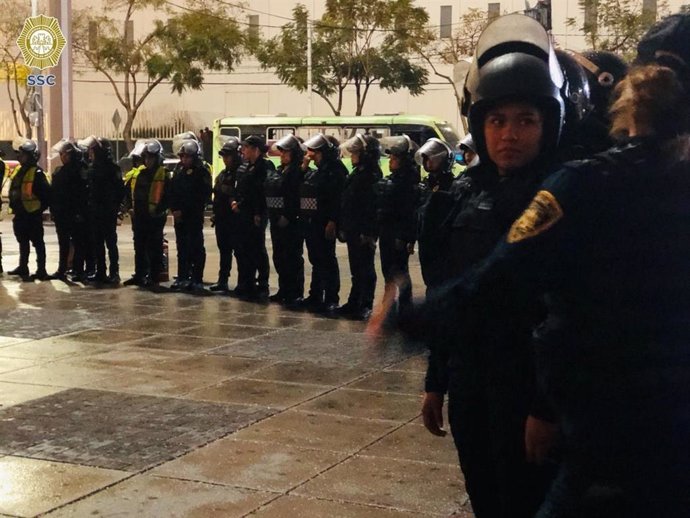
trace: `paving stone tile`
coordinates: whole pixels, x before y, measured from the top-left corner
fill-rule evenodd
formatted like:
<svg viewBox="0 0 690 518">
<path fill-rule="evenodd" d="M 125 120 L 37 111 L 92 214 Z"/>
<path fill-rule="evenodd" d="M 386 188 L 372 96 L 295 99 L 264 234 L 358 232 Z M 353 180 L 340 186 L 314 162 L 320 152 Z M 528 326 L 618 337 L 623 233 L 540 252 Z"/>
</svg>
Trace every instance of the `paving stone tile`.
<svg viewBox="0 0 690 518">
<path fill-rule="evenodd" d="M 85 499 L 50 513 L 51 518 L 99 516 L 116 516 L 146 518 L 240 518 L 276 496 L 272 493 L 233 488 L 204 483 L 172 479 L 146 475 L 131 478 Z"/>
<path fill-rule="evenodd" d="M 418 354 L 408 359 L 406 359 L 389 367 L 389 370 L 407 371 L 425 373 L 427 369 L 427 365 L 428 363 L 427 359 L 428 355 L 426 352 L 422 354 Z"/>
<path fill-rule="evenodd" d="M 153 336 L 153 333 L 115 329 L 91 329 L 83 332 L 73 334 L 68 337 L 71 340 L 78 342 L 101 344 L 116 344 L 141 339 Z"/>
<path fill-rule="evenodd" d="M 58 310 L 45 309 L 31 306 L 32 307 L 20 307 L 8 310 L 0 310 L 0 335 L 24 338 L 41 338 L 97 327 L 103 322 L 97 316 L 84 311 Z"/>
<path fill-rule="evenodd" d="M 292 410 L 288 410 L 241 430 L 232 436 L 237 439 L 267 442 L 299 447 L 351 453 L 355 452 L 385 435 L 395 428 L 399 424 L 389 421 L 379 421 L 304 412 Z"/>
<path fill-rule="evenodd" d="M 445 437 L 434 436 L 426 430 L 423 425 L 415 422 L 405 425 L 363 450 L 360 454 L 368 456 L 391 458 L 453 465 L 458 466 L 458 457 L 452 437 L 449 432 Z"/>
<path fill-rule="evenodd" d="M 150 333 L 161 333 L 172 334 L 198 325 L 198 323 L 192 321 L 178 320 L 168 320 L 148 317 L 129 321 L 114 323 L 108 327 L 123 329 L 131 331 L 140 331 Z"/>
<path fill-rule="evenodd" d="M 128 343 L 129 346 L 153 349 L 158 349 L 174 351 L 195 352 L 207 351 L 221 347 L 233 341 L 232 339 L 199 337 L 184 335 L 167 334 L 163 335 L 157 335 Z"/>
<path fill-rule="evenodd" d="M 0 408 L 14 405 L 35 399 L 41 398 L 65 390 L 61 387 L 53 387 L 20 383 L 0 382 Z"/>
<path fill-rule="evenodd" d="M 222 338 L 230 340 L 237 340 L 250 338 L 266 334 L 266 333 L 275 332 L 273 328 L 265 328 L 244 326 L 240 326 L 229 324 L 221 324 L 214 322 L 202 325 L 188 328 L 179 334 L 207 337 Z"/>
<path fill-rule="evenodd" d="M 284 314 L 270 313 L 264 314 L 255 314 L 239 315 L 231 320 L 233 324 L 263 327 L 279 328 L 283 328 L 300 325 L 304 322 L 304 318 L 289 316 Z"/>
<path fill-rule="evenodd" d="M 183 309 L 177 309 L 168 314 L 168 318 L 188 321 L 205 322 L 212 322 L 233 323 L 237 319 L 248 315 L 249 313 L 238 310 L 236 307 L 219 304 L 216 308 L 212 309 L 191 308 Z"/>
<path fill-rule="evenodd" d="M 13 345 L 24 342 L 25 342 L 31 339 L 27 338 L 20 338 L 8 336 L 0 336 L 0 348 L 11 345 Z"/>
<path fill-rule="evenodd" d="M 187 355 L 161 363 L 155 367 L 158 370 L 183 373 L 192 372 L 206 376 L 215 376 L 221 379 L 246 373 L 261 368 L 270 362 L 249 358 L 238 358 L 225 355 L 207 354 L 194 354 Z"/>
<path fill-rule="evenodd" d="M 93 365 L 88 365 L 78 362 L 73 362 L 71 358 L 61 362 L 45 364 L 7 373 L 0 374 L 0 381 L 13 382 L 19 383 L 29 381 L 34 384 L 58 387 L 78 387 L 95 388 L 101 386 L 108 378 L 126 375 L 129 371 L 112 367 Z"/>
<path fill-rule="evenodd" d="M 320 475 L 295 490 L 294 494 L 368 504 L 376 504 L 419 513 L 449 514 L 459 508 L 466 499 L 466 495 L 459 473 L 459 467 L 455 466 L 357 456 Z"/>
<path fill-rule="evenodd" d="M 181 396 L 195 390 L 214 385 L 218 382 L 218 376 L 204 376 L 200 375 L 188 376 L 182 376 L 177 372 L 170 372 L 158 370 L 150 371 L 131 371 L 120 373 L 109 378 L 102 380 L 98 388 L 114 391 L 150 395 Z"/>
<path fill-rule="evenodd" d="M 53 509 L 120 480 L 130 474 L 124 472 L 24 458 L 5 456 L 0 459 L 0 471 L 2 475 L 2 483 L 0 483 L 0 512 L 18 516 L 35 516 Z"/>
<path fill-rule="evenodd" d="M 350 385 L 349 388 L 353 388 L 377 391 L 400 393 L 412 395 L 419 395 L 423 393 L 424 383 L 424 374 L 418 372 L 408 371 L 380 371 L 371 374 L 364 378 Z"/>
<path fill-rule="evenodd" d="M 306 358 L 318 359 L 320 363 L 347 364 L 351 366 L 365 366 L 371 368 L 389 366 L 410 356 L 397 345 L 392 345 L 383 347 L 372 345 L 363 334 L 342 332 L 308 331 L 293 328 L 280 330 L 254 339 L 231 344 L 213 351 L 218 354 L 228 354 L 239 356 L 269 358 L 284 361 L 302 361 Z"/>
<path fill-rule="evenodd" d="M 17 370 L 32 366 L 36 364 L 36 360 L 23 359 L 15 358 L 7 358 L 0 356 L 0 373 L 12 372 Z M 0 355 L 2 354 L 0 350 Z"/>
<path fill-rule="evenodd" d="M 343 332 L 354 333 L 363 333 L 366 327 L 366 322 L 354 321 L 340 319 L 320 318 L 316 318 L 311 320 L 303 322 L 299 327 L 303 329 L 317 331 Z"/>
<path fill-rule="evenodd" d="M 406 395 L 358 390 L 338 389 L 299 406 L 300 410 L 373 419 L 405 421 L 412 419 L 420 413 L 420 398 Z"/>
<path fill-rule="evenodd" d="M 169 398 L 129 395 L 103 391 L 72 389 L 0 410 L 0 435 L 3 439 L 0 451 L 21 456 L 130 471 L 136 471 L 167 460 L 248 425 L 271 414 L 270 410 L 258 406 L 226 405 Z"/>
<path fill-rule="evenodd" d="M 21 343 L 4 347 L 0 350 L 2 357 L 9 358 L 16 358 L 34 360 L 38 362 L 70 357 L 83 356 L 105 351 L 112 350 L 113 346 L 81 343 L 74 342 L 61 337 L 47 338 L 40 340 L 25 341 Z"/>
<path fill-rule="evenodd" d="M 245 441 L 229 438 L 216 441 L 206 446 L 158 467 L 153 470 L 152 474 L 181 479 L 194 480 L 253 489 L 284 492 L 309 479 L 346 458 L 347 454 L 313 450 L 306 450 L 284 445 Z"/>
<path fill-rule="evenodd" d="M 78 362 L 86 366 L 107 367 L 116 367 L 130 369 L 144 369 L 151 370 L 170 361 L 189 358 L 189 354 L 183 352 L 141 348 L 129 346 L 122 346 L 114 350 L 69 360 L 72 364 Z M 52 365 L 60 365 L 63 361 L 57 361 Z"/>
<path fill-rule="evenodd" d="M 282 409 L 310 399 L 324 392 L 327 387 L 289 383 L 285 383 L 239 378 L 235 378 L 220 383 L 216 385 L 193 391 L 185 397 L 192 399 L 247 404 L 256 404 L 269 407 Z"/>
<path fill-rule="evenodd" d="M 412 518 L 429 515 L 394 510 L 364 505 L 288 495 L 278 498 L 250 515 L 251 517 L 264 518 L 322 518 L 327 517 L 350 518 Z"/>
<path fill-rule="evenodd" d="M 259 379 L 330 386 L 339 386 L 364 375 L 370 371 L 363 367 L 351 367 L 345 364 L 337 365 L 303 361 L 305 362 L 277 362 L 244 376 L 254 379 Z"/>
</svg>

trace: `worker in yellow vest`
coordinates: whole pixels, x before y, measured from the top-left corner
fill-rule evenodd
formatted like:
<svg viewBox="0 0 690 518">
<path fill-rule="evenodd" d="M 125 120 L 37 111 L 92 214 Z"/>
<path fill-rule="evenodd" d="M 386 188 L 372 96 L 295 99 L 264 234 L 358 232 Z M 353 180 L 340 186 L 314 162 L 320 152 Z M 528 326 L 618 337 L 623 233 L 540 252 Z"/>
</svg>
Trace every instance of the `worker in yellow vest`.
<svg viewBox="0 0 690 518">
<path fill-rule="evenodd" d="M 144 163 L 144 168 L 135 169 L 129 181 L 130 189 L 129 193 L 132 210 L 132 222 L 134 238 L 135 258 L 135 271 L 133 276 L 122 284 L 127 286 L 132 285 L 151 288 L 155 290 L 159 287 L 159 278 L 163 261 L 163 230 L 166 222 L 168 205 L 170 177 L 163 165 L 162 145 L 157 141 L 152 139 L 146 142 L 141 152 L 141 157 Z"/>
<path fill-rule="evenodd" d="M 26 139 L 16 147 L 19 164 L 12 173 L 9 195 L 10 212 L 14 213 L 13 226 L 14 233 L 19 245 L 19 266 L 7 274 L 16 275 L 27 281 L 40 280 L 47 280 L 49 277 L 46 270 L 46 252 L 42 219 L 42 213 L 49 207 L 50 187 L 44 172 L 37 163 L 40 157 L 40 153 L 37 142 Z M 28 263 L 31 243 L 35 247 L 37 268 L 35 274 L 29 275 Z"/>
</svg>

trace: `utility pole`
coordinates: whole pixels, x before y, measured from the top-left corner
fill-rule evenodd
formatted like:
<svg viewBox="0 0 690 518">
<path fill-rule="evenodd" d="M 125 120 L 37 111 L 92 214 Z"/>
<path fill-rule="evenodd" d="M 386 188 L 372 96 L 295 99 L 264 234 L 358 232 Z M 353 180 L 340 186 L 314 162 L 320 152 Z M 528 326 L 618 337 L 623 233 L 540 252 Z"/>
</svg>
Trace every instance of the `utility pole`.
<svg viewBox="0 0 690 518">
<path fill-rule="evenodd" d="M 34 87 L 34 92 L 32 98 L 32 110 L 34 114 L 33 120 L 36 130 L 36 139 L 40 152 L 40 159 L 39 163 L 43 169 L 46 165 L 46 156 L 47 148 L 45 140 L 45 136 L 43 106 L 42 87 L 38 85 Z M 31 9 L 32 17 L 38 16 L 38 0 L 31 0 Z M 32 70 L 32 74 L 40 74 L 40 69 L 34 67 Z"/>
<path fill-rule="evenodd" d="M 48 124 L 51 143 L 55 143 L 61 138 L 75 138 L 73 124 L 72 53 L 71 0 L 49 0 L 49 15 L 57 18 L 66 41 L 59 66 L 59 77 L 55 85 L 49 89 L 49 111 Z"/>
</svg>

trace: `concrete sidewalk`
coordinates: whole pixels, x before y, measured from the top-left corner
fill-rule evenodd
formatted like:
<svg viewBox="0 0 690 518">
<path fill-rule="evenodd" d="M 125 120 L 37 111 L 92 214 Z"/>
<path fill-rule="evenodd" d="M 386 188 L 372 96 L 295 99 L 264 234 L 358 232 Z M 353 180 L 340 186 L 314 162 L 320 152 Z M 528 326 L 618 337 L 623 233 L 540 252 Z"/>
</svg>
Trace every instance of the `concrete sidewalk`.
<svg viewBox="0 0 690 518">
<path fill-rule="evenodd" d="M 418 418 L 426 355 L 394 343 L 383 346 L 370 345 L 362 334 L 364 324 L 287 311 L 276 305 L 257 305 L 222 296 L 197 297 L 185 294 L 156 294 L 133 288 L 98 289 L 59 282 L 21 283 L 5 276 L 0 282 L 0 513 L 7 516 L 212 517 L 401 517 L 471 515 L 451 438 L 435 438 L 425 431 Z M 123 281 L 132 273 L 131 229 L 124 224 L 119 232 Z M 16 246 L 9 221 L 0 222 L 4 248 L 3 264 L 6 270 L 16 267 Z M 207 228 L 207 281 L 214 281 L 218 262 L 212 230 Z M 53 227 L 45 226 L 50 272 L 56 268 L 57 246 Z M 341 299 L 350 289 L 345 247 L 338 246 L 342 282 Z M 414 286 L 421 287 L 417 262 L 413 258 Z M 171 274 L 175 269 L 174 246 L 171 242 Z"/>
</svg>

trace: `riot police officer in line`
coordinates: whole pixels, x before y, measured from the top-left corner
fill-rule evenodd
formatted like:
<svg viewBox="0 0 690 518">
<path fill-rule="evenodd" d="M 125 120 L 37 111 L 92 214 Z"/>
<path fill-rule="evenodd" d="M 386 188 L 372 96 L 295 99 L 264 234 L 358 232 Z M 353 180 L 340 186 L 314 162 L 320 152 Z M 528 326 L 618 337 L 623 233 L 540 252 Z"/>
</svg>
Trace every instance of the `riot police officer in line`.
<svg viewBox="0 0 690 518">
<path fill-rule="evenodd" d="M 201 151 L 197 140 L 184 140 L 176 150 L 180 161 L 173 172 L 170 188 L 169 207 L 174 219 L 178 264 L 177 279 L 171 284 L 171 290 L 187 290 L 203 293 L 203 274 L 206 258 L 203 234 L 204 212 L 206 203 L 212 191 L 212 180 L 208 169 L 202 164 Z"/>
<path fill-rule="evenodd" d="M 428 193 L 439 191 L 450 191 L 455 177 L 453 170 L 455 155 L 453 151 L 447 143 L 435 137 L 426 141 L 419 150 L 415 153 L 415 160 L 418 165 L 423 167 L 428 174 L 423 181 L 424 190 Z"/>
<path fill-rule="evenodd" d="M 267 175 L 267 165 L 263 156 L 267 149 L 264 139 L 256 135 L 250 135 L 242 143 L 241 150 L 244 161 L 237 172 L 237 181 L 236 196 L 231 205 L 232 211 L 239 216 L 238 220 L 240 227 L 239 233 L 241 241 L 238 258 L 238 285 L 234 293 L 242 298 L 264 302 L 269 298 L 269 275 L 270 267 L 265 242 L 265 231 L 267 224 L 267 212 L 264 185 Z"/>
<path fill-rule="evenodd" d="M 412 295 L 412 287 L 409 272 L 409 256 L 413 254 L 417 235 L 417 212 L 420 196 L 419 188 L 420 172 L 414 158 L 419 146 L 406 135 L 385 138 L 384 151 L 390 158 L 389 166 L 391 174 L 377 183 L 377 218 L 381 266 L 385 282 L 385 294 L 398 291 L 396 279 L 403 279 L 398 295 L 398 302 L 401 307 L 410 303 Z"/>
<path fill-rule="evenodd" d="M 88 213 L 87 198 L 87 168 L 80 151 L 76 143 L 67 139 L 61 139 L 52 149 L 59 157 L 62 165 L 57 167 L 52 175 L 52 191 L 50 211 L 54 222 L 58 240 L 59 258 L 57 270 L 51 275 L 52 279 L 66 280 L 70 251 L 73 250 L 72 265 L 72 272 L 75 280 L 84 280 L 84 265 L 86 249 L 89 243 L 87 219 Z"/>
<path fill-rule="evenodd" d="M 6 174 L 7 174 L 6 169 L 6 164 L 2 159 L 5 155 L 4 151 L 0 150 L 0 191 L 2 190 L 2 186 L 4 186 L 4 182 Z M 0 274 L 2 274 L 4 270 L 3 271 L 2 258 L 2 242 L 0 238 Z M 2 207 L 2 201 L 0 196 L 0 211 Z"/>
<path fill-rule="evenodd" d="M 127 286 L 132 285 L 158 289 L 163 262 L 163 230 L 167 217 L 170 179 L 167 171 L 163 166 L 163 148 L 157 140 L 147 140 L 141 152 L 144 167 L 136 169 L 132 175 L 129 185 L 129 203 L 132 208 L 132 224 L 134 237 L 135 269 L 134 275 L 123 284 Z"/>
<path fill-rule="evenodd" d="M 14 213 L 13 224 L 14 233 L 19 245 L 19 264 L 17 268 L 8 272 L 9 275 L 18 275 L 24 280 L 47 280 L 49 277 L 46 271 L 46 253 L 42 217 L 42 213 L 49 207 L 51 190 L 50 186 L 44 173 L 38 164 L 40 153 L 37 143 L 32 140 L 25 139 L 16 147 L 18 164 L 11 177 L 9 196 L 10 210 Z M 35 247 L 37 268 L 35 274 L 29 275 L 28 263 L 31 244 Z"/>
<path fill-rule="evenodd" d="M 460 157 L 461 159 L 459 163 L 467 167 L 472 167 L 479 164 L 479 159 L 473 137 L 470 132 L 458 143 L 458 148 L 460 152 Z"/>
<path fill-rule="evenodd" d="M 96 263 L 96 271 L 86 279 L 91 282 L 119 284 L 120 280 L 119 271 L 119 254 L 117 242 L 117 220 L 120 206 L 125 194 L 122 173 L 119 167 L 113 162 L 111 142 L 107 139 L 90 136 L 80 143 L 87 149 L 89 161 L 89 168 L 87 173 L 88 213 L 91 236 L 91 244 Z M 106 269 L 106 247 L 108 252 L 109 264 L 109 276 Z"/>
<path fill-rule="evenodd" d="M 374 136 L 358 134 L 342 144 L 343 154 L 351 157 L 353 169 L 346 179 L 342 197 L 342 209 L 338 235 L 339 239 L 347 244 L 348 256 L 352 285 L 347 302 L 338 308 L 336 312 L 339 316 L 360 320 L 365 320 L 370 316 L 373 305 L 377 277 L 375 269 L 375 256 L 377 235 L 376 216 L 376 185 L 383 177 L 379 162 L 381 154 L 380 143 Z"/>
<path fill-rule="evenodd" d="M 236 197 L 237 172 L 242 162 L 240 148 L 241 144 L 238 138 L 230 137 L 223 144 L 219 152 L 225 167 L 216 177 L 213 189 L 213 223 L 215 230 L 216 241 L 220 254 L 220 262 L 217 282 L 209 287 L 212 292 L 229 292 L 228 280 L 231 270 L 233 252 L 236 258 L 242 255 L 238 250 L 240 243 L 240 232 L 239 215 L 234 213 L 231 206 Z"/>
<path fill-rule="evenodd" d="M 269 172 L 265 185 L 266 202 L 270 221 L 270 231 L 273 254 L 273 261 L 278 277 L 278 291 L 269 297 L 270 301 L 278 302 L 292 307 L 302 299 L 304 290 L 304 269 L 303 248 L 304 240 L 300 217 L 300 186 L 304 177 L 302 166 L 304 155 L 303 145 L 295 135 L 288 135 L 275 142 L 274 147 L 280 154 L 280 165 L 276 171 Z"/>
<path fill-rule="evenodd" d="M 305 141 L 307 151 L 303 165 L 305 177 L 300 190 L 300 210 L 304 223 L 304 231 L 308 257 L 313 269 L 308 296 L 303 300 L 302 307 L 307 310 L 332 314 L 338 306 L 340 285 L 339 266 L 335 251 L 337 231 L 341 209 L 341 198 L 347 171 L 339 156 L 339 144 L 336 139 L 320 133 Z M 317 169 L 308 168 L 312 160 Z"/>
</svg>

